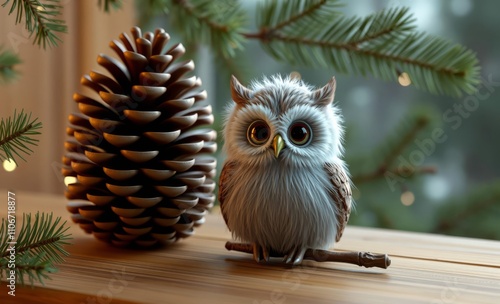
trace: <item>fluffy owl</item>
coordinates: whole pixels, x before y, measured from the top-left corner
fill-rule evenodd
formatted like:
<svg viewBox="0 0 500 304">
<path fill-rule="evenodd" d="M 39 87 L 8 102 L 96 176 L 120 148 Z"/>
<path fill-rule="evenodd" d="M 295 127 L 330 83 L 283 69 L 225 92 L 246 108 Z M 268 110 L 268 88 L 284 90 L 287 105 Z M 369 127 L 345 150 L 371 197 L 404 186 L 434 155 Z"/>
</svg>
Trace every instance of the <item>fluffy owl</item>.
<svg viewBox="0 0 500 304">
<path fill-rule="evenodd" d="M 250 88 L 246 88 L 233 76 L 230 84 L 233 103 L 229 106 L 224 128 L 224 148 L 227 156 L 221 174 L 219 184 L 219 199 L 223 216 L 228 227 L 235 238 L 253 244 L 253 256 L 256 261 L 268 261 L 271 254 L 284 256 L 283 262 L 290 264 L 300 264 L 307 249 L 326 249 L 341 238 L 351 210 L 351 185 L 342 156 L 343 151 L 342 140 L 343 131 L 340 112 L 333 104 L 336 83 L 334 77 L 322 88 L 314 89 L 299 80 L 288 77 L 272 76 L 251 84 Z"/>
</svg>

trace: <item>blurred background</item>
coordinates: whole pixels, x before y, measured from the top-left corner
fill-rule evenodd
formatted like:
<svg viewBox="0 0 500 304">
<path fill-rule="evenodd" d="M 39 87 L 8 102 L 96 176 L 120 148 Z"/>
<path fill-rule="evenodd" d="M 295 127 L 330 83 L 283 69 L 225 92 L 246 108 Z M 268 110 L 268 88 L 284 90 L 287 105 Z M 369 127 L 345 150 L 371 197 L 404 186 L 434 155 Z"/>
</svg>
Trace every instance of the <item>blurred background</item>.
<svg viewBox="0 0 500 304">
<path fill-rule="evenodd" d="M 357 0 L 347 2 L 341 10 L 347 15 L 363 16 L 384 8 L 396 6 L 408 6 L 416 19 L 417 29 L 461 43 L 476 52 L 480 62 L 483 82 L 477 93 L 456 98 L 434 95 L 407 85 L 404 78 L 395 83 L 337 73 L 334 69 L 314 69 L 280 63 L 265 53 L 258 41 L 248 41 L 241 60 L 247 62 L 245 70 L 237 75 L 243 83 L 264 75 L 292 73 L 314 86 L 323 86 L 333 74 L 337 80 L 336 100 L 343 113 L 347 129 L 346 158 L 357 186 L 354 192 L 357 207 L 351 216 L 349 224 L 496 239 L 500 239 L 500 143 L 497 133 L 500 129 L 500 65 L 499 2 L 492 0 L 477 1 L 465 0 L 377 1 Z M 20 161 L 17 168 L 0 168 L 1 188 L 63 194 L 65 186 L 60 173 L 68 114 L 76 110 L 76 104 L 72 99 L 72 93 L 79 91 L 79 78 L 92 70 L 102 71 L 95 61 L 99 53 L 114 54 L 108 46 L 108 42 L 139 23 L 146 31 L 161 27 L 171 34 L 174 42 L 183 40 L 170 25 L 168 17 L 161 14 L 145 19 L 143 7 L 131 0 L 126 0 L 120 9 L 105 14 L 98 6 L 96 1 L 63 1 L 64 11 L 63 17 L 68 26 L 68 33 L 61 36 L 63 42 L 56 48 L 44 50 L 37 47 L 21 24 L 15 25 L 15 16 L 8 16 L 8 8 L 0 8 L 0 45 L 18 54 L 23 62 L 18 68 L 21 76 L 12 83 L 0 85 L 0 117 L 12 115 L 15 109 L 30 111 L 43 122 L 42 135 L 33 155 L 27 157 L 28 162 Z M 193 45 L 190 54 L 195 58 L 196 75 L 202 78 L 216 117 L 216 128 L 220 128 L 223 109 L 230 100 L 228 86 L 228 72 L 214 61 L 214 56 L 208 48 L 201 45 L 195 49 Z M 424 119 L 426 123 L 395 158 L 395 164 L 402 170 L 409 163 L 422 167 L 423 171 L 415 174 L 389 175 L 379 170 L 380 160 L 386 148 L 405 135 L 405 128 L 415 120 Z M 248 12 L 248 28 L 255 29 L 255 8 L 258 1 L 241 1 Z M 220 166 L 224 156 L 220 154 L 219 161 Z"/>
</svg>

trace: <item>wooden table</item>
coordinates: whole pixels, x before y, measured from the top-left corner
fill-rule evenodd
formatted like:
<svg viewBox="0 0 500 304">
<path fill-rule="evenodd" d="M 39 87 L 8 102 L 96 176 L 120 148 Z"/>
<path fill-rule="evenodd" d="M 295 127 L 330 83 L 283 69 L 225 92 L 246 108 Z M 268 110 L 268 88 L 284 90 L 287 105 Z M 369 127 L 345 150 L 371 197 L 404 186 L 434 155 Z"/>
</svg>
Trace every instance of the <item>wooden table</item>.
<svg viewBox="0 0 500 304">
<path fill-rule="evenodd" d="M 215 211 L 207 217 L 206 223 L 191 237 L 162 250 L 146 251 L 114 248 L 87 235 L 69 221 L 74 244 L 66 248 L 71 254 L 42 288 L 38 283 L 35 288 L 17 286 L 15 298 L 7 295 L 7 289 L 3 281 L 0 290 L 0 303 L 235 303 L 239 304 L 338 303 L 500 303 L 500 242 L 494 241 L 355 227 L 348 226 L 340 243 L 336 246 L 336 250 L 350 250 L 389 253 L 393 263 L 388 269 L 364 268 L 347 264 L 306 261 L 299 267 L 289 268 L 276 263 L 269 265 L 255 263 L 248 254 L 225 251 L 225 241 L 232 239 L 219 212 Z M 66 200 L 61 196 L 22 192 L 17 194 L 17 217 L 21 217 L 22 212 L 45 211 L 69 220 L 69 214 L 65 208 Z M 0 195 L 0 216 L 5 217 L 7 210 L 7 191 L 3 190 Z"/>
</svg>

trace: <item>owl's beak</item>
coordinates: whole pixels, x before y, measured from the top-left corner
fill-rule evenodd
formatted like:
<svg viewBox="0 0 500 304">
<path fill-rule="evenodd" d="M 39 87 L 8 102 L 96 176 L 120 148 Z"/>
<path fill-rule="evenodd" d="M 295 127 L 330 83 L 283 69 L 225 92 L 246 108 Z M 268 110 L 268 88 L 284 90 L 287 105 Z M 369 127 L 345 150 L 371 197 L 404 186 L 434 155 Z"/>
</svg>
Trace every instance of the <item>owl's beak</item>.
<svg viewBox="0 0 500 304">
<path fill-rule="evenodd" d="M 285 143 L 282 138 L 281 135 L 277 134 L 273 139 L 273 147 L 275 158 L 278 158 L 281 151 L 285 146 Z"/>
</svg>

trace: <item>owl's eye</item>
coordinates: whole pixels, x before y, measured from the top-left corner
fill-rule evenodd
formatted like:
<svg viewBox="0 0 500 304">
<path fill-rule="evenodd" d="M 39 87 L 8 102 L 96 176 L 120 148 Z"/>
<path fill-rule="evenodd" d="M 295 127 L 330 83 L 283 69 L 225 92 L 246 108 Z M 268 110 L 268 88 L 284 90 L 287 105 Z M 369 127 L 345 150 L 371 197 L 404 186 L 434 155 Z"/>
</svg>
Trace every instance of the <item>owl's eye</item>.
<svg viewBox="0 0 500 304">
<path fill-rule="evenodd" d="M 310 141 L 312 137 L 312 132 L 311 128 L 307 123 L 300 121 L 296 122 L 294 122 L 289 128 L 288 132 L 288 136 L 292 143 L 298 146 L 302 146 L 308 144 Z"/>
<path fill-rule="evenodd" d="M 250 143 L 254 145 L 261 145 L 265 143 L 266 143 L 270 136 L 270 131 L 268 126 L 264 121 L 260 120 L 256 121 L 254 121 L 249 127 L 247 133 L 247 138 Z"/>
</svg>

